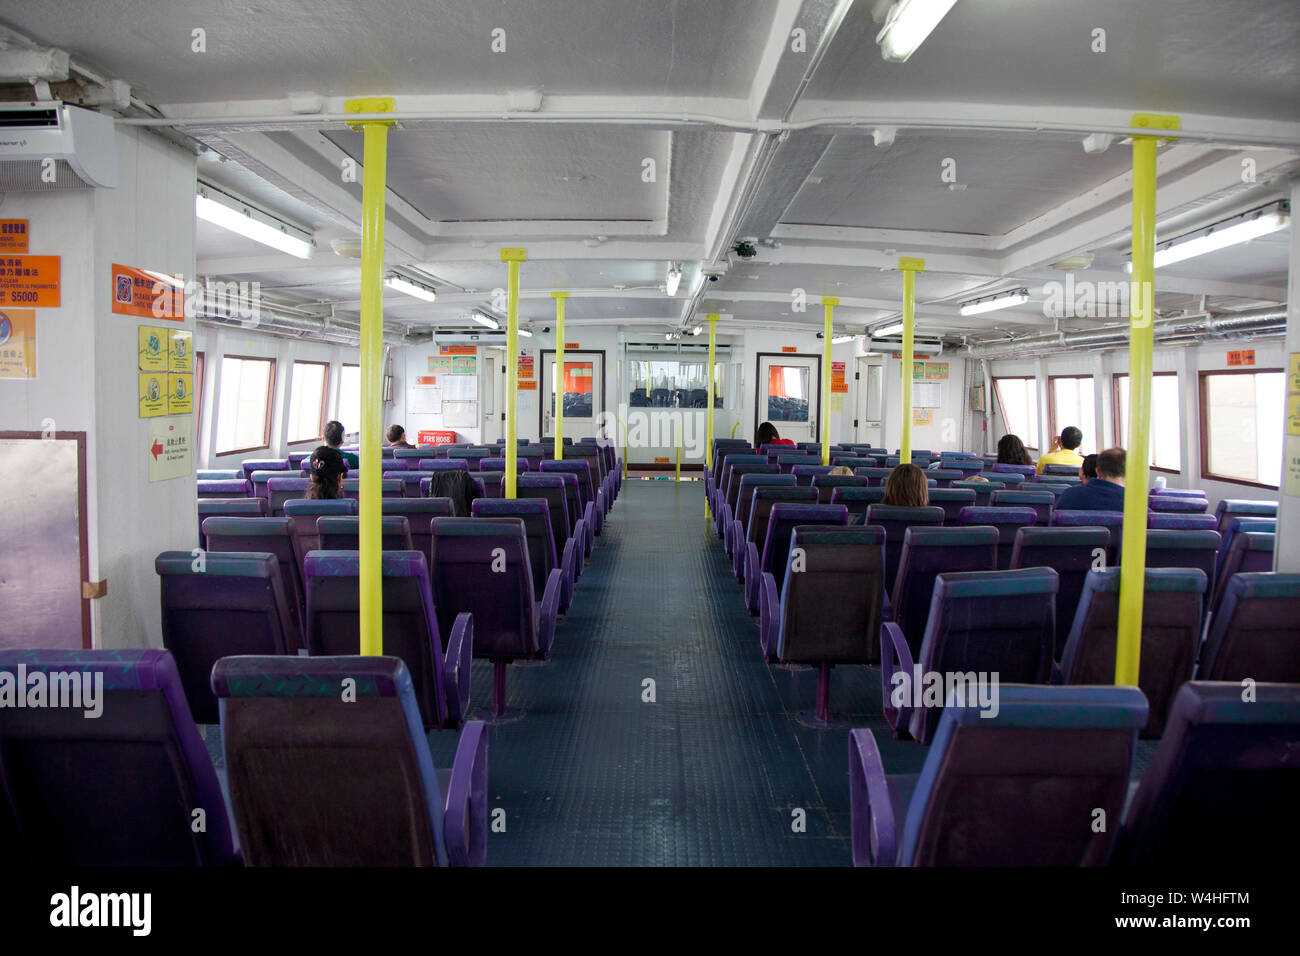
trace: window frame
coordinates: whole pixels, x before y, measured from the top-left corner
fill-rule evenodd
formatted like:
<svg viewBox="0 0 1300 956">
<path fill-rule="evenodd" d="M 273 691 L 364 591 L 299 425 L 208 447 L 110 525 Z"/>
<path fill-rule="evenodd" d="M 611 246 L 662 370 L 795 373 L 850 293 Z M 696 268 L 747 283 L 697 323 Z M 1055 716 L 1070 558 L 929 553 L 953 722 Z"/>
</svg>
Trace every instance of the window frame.
<svg viewBox="0 0 1300 956">
<path fill-rule="evenodd" d="M 275 357 L 235 354 L 222 354 L 222 363 L 227 358 L 245 361 L 253 361 L 269 363 L 269 370 L 263 432 L 263 444 L 248 447 L 225 450 L 218 449 L 214 450 L 214 458 L 269 449 L 271 442 L 271 426 L 274 409 L 274 399 L 277 376 L 277 361 Z M 216 442 L 216 436 L 219 432 L 219 424 L 214 418 L 214 446 Z M 215 398 L 220 406 L 220 394 Z"/>
<path fill-rule="evenodd" d="M 1054 383 L 1058 380 L 1091 380 L 1093 384 L 1093 400 L 1095 405 L 1097 384 L 1095 374 L 1061 374 L 1048 376 L 1048 405 L 1049 431 L 1054 438 L 1060 435 L 1063 428 L 1058 427 L 1055 399 L 1055 390 Z M 1095 407 L 1094 409 L 1094 422 L 1095 420 Z"/>
<path fill-rule="evenodd" d="M 1202 478 L 1230 484 L 1276 491 L 1280 491 L 1280 486 L 1245 479 L 1222 476 L 1209 470 L 1208 461 L 1209 456 L 1208 439 L 1208 412 L 1206 398 L 1207 378 L 1211 376 L 1228 375 L 1287 374 L 1284 368 L 1251 368 L 1218 369 L 1202 370 L 1198 372 L 1198 417 L 1200 456 L 1200 473 Z"/>
<path fill-rule="evenodd" d="M 1127 425 L 1121 425 L 1119 379 L 1130 377 L 1128 372 L 1114 372 L 1112 376 L 1112 428 L 1116 447 L 1128 447 L 1120 441 L 1120 435 Z M 1182 475 L 1181 469 L 1171 469 L 1148 462 L 1148 470 L 1174 475 Z M 1152 377 L 1173 377 L 1177 383 L 1179 373 L 1175 371 L 1153 371 Z M 1182 424 L 1182 410 L 1180 406 L 1179 413 L 1179 425 L 1181 434 Z M 1182 442 L 1180 433 L 1180 451 Z"/>
<path fill-rule="evenodd" d="M 303 360 L 293 360 L 290 369 L 289 392 L 287 396 L 287 405 L 285 417 L 286 445 L 302 444 L 315 441 L 319 442 L 326 420 L 330 382 L 331 363 L 327 361 Z M 321 388 L 319 417 L 316 434 L 307 437 L 296 439 L 290 437 L 288 433 L 291 417 L 290 412 L 293 406 L 294 386 L 293 370 L 299 365 L 307 365 L 322 366 L 324 370 L 324 377 Z"/>
<path fill-rule="evenodd" d="M 1011 375 L 1007 376 L 991 376 L 995 400 L 998 405 L 999 413 L 1002 419 L 1004 429 L 1008 428 L 999 383 L 1003 381 L 1033 381 L 1035 391 L 1034 400 L 1035 406 L 1039 398 L 1037 394 L 1038 378 L 1034 375 Z M 1038 444 L 1039 434 L 1032 435 L 1034 444 L 1025 444 L 1026 451 L 1041 452 Z"/>
</svg>

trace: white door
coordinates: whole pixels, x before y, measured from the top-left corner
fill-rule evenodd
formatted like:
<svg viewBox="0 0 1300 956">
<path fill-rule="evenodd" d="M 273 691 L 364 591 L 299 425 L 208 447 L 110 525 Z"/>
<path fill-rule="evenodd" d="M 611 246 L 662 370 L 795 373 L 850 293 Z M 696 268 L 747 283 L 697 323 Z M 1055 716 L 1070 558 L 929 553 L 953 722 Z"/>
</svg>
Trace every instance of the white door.
<svg viewBox="0 0 1300 956">
<path fill-rule="evenodd" d="M 495 350 L 485 352 L 483 372 L 485 379 L 483 385 L 483 444 L 491 445 L 504 436 L 505 422 L 505 366 L 503 362 L 503 352 Z"/>
<path fill-rule="evenodd" d="M 819 437 L 818 427 L 820 384 L 818 379 L 820 362 L 817 358 L 789 354 L 785 355 L 763 355 L 759 356 L 757 422 L 769 421 L 782 439 L 792 439 L 795 443 L 817 441 Z"/>
<path fill-rule="evenodd" d="M 878 358 L 871 356 L 863 356 L 858 358 L 856 407 L 855 416 L 856 421 L 855 440 L 859 442 L 866 442 L 878 447 L 883 446 L 881 426 L 883 399 L 883 366 Z"/>
<path fill-rule="evenodd" d="M 575 442 L 588 437 L 597 437 L 598 416 L 604 410 L 602 369 L 603 351 L 566 351 L 564 380 L 562 390 L 564 405 L 564 436 Z M 543 437 L 553 437 L 555 433 L 555 404 L 556 352 L 544 350 L 541 355 L 542 372 L 541 425 Z"/>
</svg>

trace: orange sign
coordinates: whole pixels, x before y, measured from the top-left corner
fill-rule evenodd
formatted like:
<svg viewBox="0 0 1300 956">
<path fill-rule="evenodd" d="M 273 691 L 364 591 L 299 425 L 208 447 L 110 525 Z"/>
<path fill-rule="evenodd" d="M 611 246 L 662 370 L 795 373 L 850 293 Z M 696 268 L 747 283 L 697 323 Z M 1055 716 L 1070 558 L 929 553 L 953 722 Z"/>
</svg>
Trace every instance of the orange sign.
<svg viewBox="0 0 1300 956">
<path fill-rule="evenodd" d="M 417 434 L 417 441 L 419 445 L 455 444 L 456 436 L 455 431 L 444 430 L 420 430 Z"/>
<path fill-rule="evenodd" d="M 520 391 L 537 391 L 537 385 L 536 380 L 517 380 L 517 389 Z"/>
<path fill-rule="evenodd" d="M 0 219 L 0 252 L 7 253 L 27 253 L 29 238 L 29 221 L 25 219 Z"/>
<path fill-rule="evenodd" d="M 440 345 L 439 349 L 441 355 L 476 355 L 476 346 L 472 345 Z"/>
<path fill-rule="evenodd" d="M 576 350 L 580 348 L 579 343 L 574 342 L 572 343 L 565 343 L 565 350 Z"/>
<path fill-rule="evenodd" d="M 797 347 L 791 346 L 782 346 L 782 353 L 793 353 L 797 352 Z"/>
<path fill-rule="evenodd" d="M 848 393 L 848 386 L 846 380 L 846 363 L 842 362 L 832 362 L 831 393 Z"/>
<path fill-rule="evenodd" d="M 1255 365 L 1255 355 L 1254 350 L 1237 350 L 1227 352 L 1227 366 L 1251 366 Z"/>
<path fill-rule="evenodd" d="M 112 313 L 119 314 L 176 321 L 184 321 L 184 292 L 183 283 L 162 273 L 125 266 L 114 263 L 112 267 Z"/>
<path fill-rule="evenodd" d="M 521 381 L 524 380 L 530 380 L 534 378 L 534 357 L 530 355 L 520 355 L 518 359 L 517 372 L 517 379 Z"/>
<path fill-rule="evenodd" d="M 416 376 L 415 384 L 423 386 L 433 386 L 437 384 L 437 377 L 433 375 L 426 376 Z"/>
<path fill-rule="evenodd" d="M 656 464 L 668 464 L 671 460 L 667 457 L 656 457 L 654 460 Z"/>
<path fill-rule="evenodd" d="M 0 307 L 15 306 L 57 308 L 60 304 L 60 256 L 41 256 L 19 255 L 0 257 Z"/>
</svg>

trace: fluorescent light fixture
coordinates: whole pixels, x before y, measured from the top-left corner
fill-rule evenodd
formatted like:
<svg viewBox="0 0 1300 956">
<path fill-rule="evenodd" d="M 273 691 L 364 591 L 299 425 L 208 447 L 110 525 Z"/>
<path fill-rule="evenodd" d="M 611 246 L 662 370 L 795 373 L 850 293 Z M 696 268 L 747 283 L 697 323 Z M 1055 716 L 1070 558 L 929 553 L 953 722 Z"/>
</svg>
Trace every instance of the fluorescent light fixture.
<svg viewBox="0 0 1300 956">
<path fill-rule="evenodd" d="M 385 276 L 384 284 L 388 287 L 427 302 L 434 302 L 436 298 L 436 290 L 411 281 L 395 274 Z"/>
<path fill-rule="evenodd" d="M 1289 206 L 1284 202 L 1278 202 L 1211 225 L 1205 229 L 1171 240 L 1162 246 L 1158 244 L 1153 263 L 1156 268 L 1252 240 L 1287 227 L 1290 221 Z M 1133 266 L 1131 259 L 1126 265 L 1126 271 L 1132 274 Z"/>
<path fill-rule="evenodd" d="M 665 288 L 666 293 L 670 298 L 676 295 L 682 276 L 681 268 L 672 263 L 667 274 Z"/>
<path fill-rule="evenodd" d="M 517 329 L 517 334 L 521 336 L 528 337 L 532 337 L 533 335 L 532 331 L 522 327 Z"/>
<path fill-rule="evenodd" d="M 500 323 L 494 318 L 478 310 L 471 311 L 471 317 L 473 321 L 487 328 L 495 330 L 500 330 Z"/>
<path fill-rule="evenodd" d="M 697 336 L 701 334 L 703 330 L 703 325 L 698 325 L 693 328 L 691 333 L 693 336 Z"/>
<path fill-rule="evenodd" d="M 296 257 L 306 259 L 311 257 L 315 245 L 306 233 L 293 228 L 269 215 L 216 192 L 202 189 L 195 196 L 195 212 L 199 218 Z"/>
<path fill-rule="evenodd" d="M 889 8 L 884 25 L 876 39 L 885 60 L 895 62 L 905 62 L 925 40 L 954 5 L 957 0 L 899 0 Z"/>
<path fill-rule="evenodd" d="M 959 310 L 962 316 L 971 316 L 1023 304 L 1029 300 L 1029 294 L 1026 287 L 1014 290 L 1008 291 L 962 303 Z"/>
<path fill-rule="evenodd" d="M 870 334 L 874 338 L 881 338 L 897 334 L 902 332 L 904 328 L 902 321 L 891 325 L 873 330 Z"/>
<path fill-rule="evenodd" d="M 849 334 L 844 335 L 834 336 L 832 338 L 832 344 L 842 344 L 850 342 L 856 337 Z"/>
</svg>

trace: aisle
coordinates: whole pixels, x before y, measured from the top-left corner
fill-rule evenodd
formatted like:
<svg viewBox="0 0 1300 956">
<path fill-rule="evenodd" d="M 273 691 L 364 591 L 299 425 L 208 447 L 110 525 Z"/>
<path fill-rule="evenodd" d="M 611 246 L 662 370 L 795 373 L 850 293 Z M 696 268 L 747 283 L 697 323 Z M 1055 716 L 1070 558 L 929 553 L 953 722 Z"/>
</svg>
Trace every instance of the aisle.
<svg viewBox="0 0 1300 956">
<path fill-rule="evenodd" d="M 703 520 L 703 494 L 699 482 L 628 481 L 587 566 L 570 613 L 557 631 L 552 660 L 546 666 L 509 669 L 510 703 L 527 709 L 524 720 L 491 729 L 489 807 L 505 809 L 506 832 L 489 835 L 489 865 L 847 865 L 850 861 L 848 832 L 847 731 L 819 732 L 798 725 L 793 712 L 812 707 L 816 672 L 770 668 L 760 659 L 756 618 L 750 618 L 722 547 Z M 924 756 L 922 747 L 894 742 L 880 732 L 878 671 L 857 667 L 832 671 L 832 707 L 851 716 L 855 726 L 873 727 L 890 771 L 915 772 Z M 487 662 L 474 663 L 474 705 L 490 707 L 491 671 Z M 455 735 L 432 733 L 437 766 L 448 766 Z M 791 829 L 796 807 L 806 812 L 806 832 Z M 644 702 L 646 679 L 654 681 L 654 702 Z"/>
</svg>

